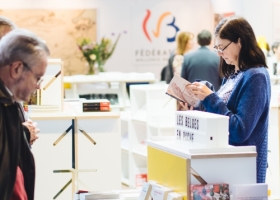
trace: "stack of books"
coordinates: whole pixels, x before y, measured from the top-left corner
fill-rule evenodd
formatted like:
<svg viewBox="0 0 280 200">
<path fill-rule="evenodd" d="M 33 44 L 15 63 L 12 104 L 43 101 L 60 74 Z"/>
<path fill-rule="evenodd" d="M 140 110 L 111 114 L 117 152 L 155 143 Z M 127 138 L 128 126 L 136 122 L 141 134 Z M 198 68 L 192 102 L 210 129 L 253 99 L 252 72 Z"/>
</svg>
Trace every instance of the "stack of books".
<svg viewBox="0 0 280 200">
<path fill-rule="evenodd" d="M 137 200 L 139 199 L 140 191 L 139 189 L 129 189 L 125 190 L 116 190 L 104 192 L 99 192 L 80 190 L 74 194 L 74 200 L 101 200 L 99 199 L 106 200 Z"/>
<path fill-rule="evenodd" d="M 91 100 L 82 100 L 81 102 L 81 106 L 82 112 L 94 112 L 99 111 L 97 112 L 101 111 L 101 112 L 105 111 L 109 111 L 111 110 L 110 105 L 110 101 L 106 99 L 95 99 Z"/>
</svg>

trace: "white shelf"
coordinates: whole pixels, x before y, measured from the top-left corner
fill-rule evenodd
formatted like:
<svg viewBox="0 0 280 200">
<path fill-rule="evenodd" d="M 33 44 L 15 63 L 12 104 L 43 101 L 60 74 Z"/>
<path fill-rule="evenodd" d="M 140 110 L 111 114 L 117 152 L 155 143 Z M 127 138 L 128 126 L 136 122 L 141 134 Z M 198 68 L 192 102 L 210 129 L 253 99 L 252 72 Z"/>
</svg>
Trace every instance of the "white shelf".
<svg viewBox="0 0 280 200">
<path fill-rule="evenodd" d="M 145 123 L 147 122 L 147 119 L 139 117 L 132 117 L 132 120 Z"/>
<path fill-rule="evenodd" d="M 130 184 L 130 182 L 128 178 L 126 178 L 122 177 L 121 180 L 121 182 L 125 185 L 129 186 Z"/>
<path fill-rule="evenodd" d="M 65 94 L 66 98 L 78 98 L 80 94 L 91 94 L 95 93 L 100 94 L 105 93 L 114 94 L 118 94 L 118 102 L 119 108 L 123 110 L 130 106 L 130 100 L 126 88 L 126 83 L 146 82 L 153 83 L 156 81 L 154 74 L 150 73 L 133 73 L 111 72 L 104 72 L 97 75 L 85 75 L 63 76 L 63 82 L 71 84 L 71 88 L 65 90 Z"/>
<path fill-rule="evenodd" d="M 121 150 L 124 151 L 129 152 L 129 151 L 128 147 L 121 146 Z"/>
<path fill-rule="evenodd" d="M 132 119 L 137 121 L 146 122 L 147 122 L 147 114 L 146 105 L 143 105 L 138 111 L 134 112 L 132 112 Z"/>
<path fill-rule="evenodd" d="M 132 153 L 138 156 L 140 156 L 144 158 L 147 158 L 147 152 L 134 150 L 133 149 Z"/>
<path fill-rule="evenodd" d="M 153 123 L 148 123 L 148 127 L 149 126 L 153 128 L 165 129 L 174 128 L 174 125 L 168 124 L 162 124 L 164 125 Z"/>
<path fill-rule="evenodd" d="M 170 97 L 165 94 L 168 85 L 162 84 L 146 84 L 144 85 L 131 85 L 130 88 L 131 110 L 129 114 L 125 113 L 121 114 L 122 124 L 123 125 L 128 127 L 128 136 L 127 136 L 129 144 L 128 154 L 129 160 L 129 186 L 133 188 L 140 185 L 136 185 L 137 181 L 137 175 L 147 173 L 147 146 L 145 145 L 145 141 L 153 137 L 153 136 L 174 135 L 174 131 L 171 129 L 175 127 L 175 121 L 176 101 L 172 99 L 170 101 Z M 123 131 L 123 135 L 125 135 L 125 128 L 122 127 Z M 127 163 L 121 163 L 125 167 Z M 172 128 L 172 122 L 174 125 Z M 130 117 L 126 116 L 130 115 Z"/>
<path fill-rule="evenodd" d="M 120 113 L 120 117 L 121 121 L 124 121 L 129 122 L 131 119 L 131 111 L 121 111 Z"/>
</svg>

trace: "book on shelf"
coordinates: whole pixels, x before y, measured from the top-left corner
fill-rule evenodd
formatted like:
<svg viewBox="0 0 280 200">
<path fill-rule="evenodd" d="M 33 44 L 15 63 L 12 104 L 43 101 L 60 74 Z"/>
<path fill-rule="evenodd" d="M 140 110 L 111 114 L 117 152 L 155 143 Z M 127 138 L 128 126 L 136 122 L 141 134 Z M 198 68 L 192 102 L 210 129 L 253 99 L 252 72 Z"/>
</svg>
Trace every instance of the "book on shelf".
<svg viewBox="0 0 280 200">
<path fill-rule="evenodd" d="M 138 200 L 149 200 L 150 198 L 152 188 L 152 184 L 151 184 L 148 182 L 144 182 L 142 186 L 142 188 L 140 194 L 138 198 Z"/>
<path fill-rule="evenodd" d="M 271 195 L 268 194 L 268 184 L 266 183 L 257 183 L 253 184 L 239 184 L 233 185 L 232 193 L 233 199 L 248 199 L 261 200 L 265 200 L 270 199 L 267 197 Z"/>
<path fill-rule="evenodd" d="M 177 75 L 174 75 L 167 89 L 166 94 L 174 98 L 179 101 L 184 103 L 188 103 L 189 106 L 196 106 L 199 101 L 199 99 L 191 92 L 189 92 L 188 86 L 192 84 L 188 81 Z"/>
<path fill-rule="evenodd" d="M 203 176 L 199 175 L 191 166 L 190 173 L 201 183 L 199 184 L 191 184 L 190 186 L 190 190 L 191 196 L 190 200 L 200 200 L 207 196 L 208 197 L 212 199 L 228 199 L 230 198 L 229 191 L 229 184 L 225 183 L 212 183 L 210 184 L 205 181 L 202 177 Z"/>
<path fill-rule="evenodd" d="M 119 193 L 113 192 L 105 192 L 97 193 L 99 192 L 94 192 L 92 193 L 81 193 L 80 196 L 80 200 L 89 200 L 106 199 L 119 199 L 120 196 Z"/>
<path fill-rule="evenodd" d="M 110 105 L 110 101 L 106 99 L 94 99 L 92 100 L 81 100 L 81 104 L 80 104 L 81 110 L 82 112 L 86 112 L 103 111 L 109 111 L 111 110 Z"/>
<path fill-rule="evenodd" d="M 82 101 L 82 105 L 83 107 L 94 106 L 110 106 L 110 101 L 106 99 L 92 99 L 90 100 L 84 100 Z"/>
<path fill-rule="evenodd" d="M 99 111 L 110 111 L 110 106 L 92 106 L 88 107 L 83 107 L 83 112 Z"/>
<path fill-rule="evenodd" d="M 229 188 L 229 184 L 225 183 L 216 183 L 214 184 L 205 184 L 207 185 L 201 184 L 192 184 L 190 185 L 190 189 L 191 197 L 188 199 L 192 200 L 211 199 L 223 199 L 228 200 L 230 199 Z M 253 199 L 255 200 L 256 199 L 252 198 Z M 239 199 L 238 197 L 237 199 Z M 243 199 L 245 200 L 245 198 Z"/>
</svg>

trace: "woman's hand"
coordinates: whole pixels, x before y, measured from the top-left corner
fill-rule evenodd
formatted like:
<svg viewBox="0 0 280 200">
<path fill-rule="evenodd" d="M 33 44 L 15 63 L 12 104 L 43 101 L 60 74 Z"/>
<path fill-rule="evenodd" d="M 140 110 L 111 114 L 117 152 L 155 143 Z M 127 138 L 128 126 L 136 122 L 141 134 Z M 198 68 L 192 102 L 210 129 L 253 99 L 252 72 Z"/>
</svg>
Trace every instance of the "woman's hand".
<svg viewBox="0 0 280 200">
<path fill-rule="evenodd" d="M 191 106 L 189 107 L 187 103 L 180 102 L 181 107 L 182 107 L 181 111 L 184 111 L 193 110 L 193 106 Z"/>
<path fill-rule="evenodd" d="M 205 84 L 199 82 L 195 82 L 187 86 L 189 92 L 195 95 L 198 99 L 202 101 L 209 95 L 213 93 L 214 92 L 205 85 Z"/>
</svg>

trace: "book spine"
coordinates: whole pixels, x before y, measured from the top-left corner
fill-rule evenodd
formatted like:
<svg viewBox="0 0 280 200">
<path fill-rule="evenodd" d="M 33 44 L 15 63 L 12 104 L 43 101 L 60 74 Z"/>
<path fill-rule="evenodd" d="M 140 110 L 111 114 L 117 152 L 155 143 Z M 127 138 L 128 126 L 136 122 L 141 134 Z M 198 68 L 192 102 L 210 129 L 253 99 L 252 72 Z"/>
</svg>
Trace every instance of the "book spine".
<svg viewBox="0 0 280 200">
<path fill-rule="evenodd" d="M 83 103 L 83 107 L 94 106 L 110 106 L 110 102 L 98 102 L 94 103 Z"/>
<path fill-rule="evenodd" d="M 110 107 L 108 106 L 94 106 L 96 107 L 92 106 L 90 107 L 84 107 L 83 110 L 84 112 L 97 111 L 110 111 Z"/>
</svg>

